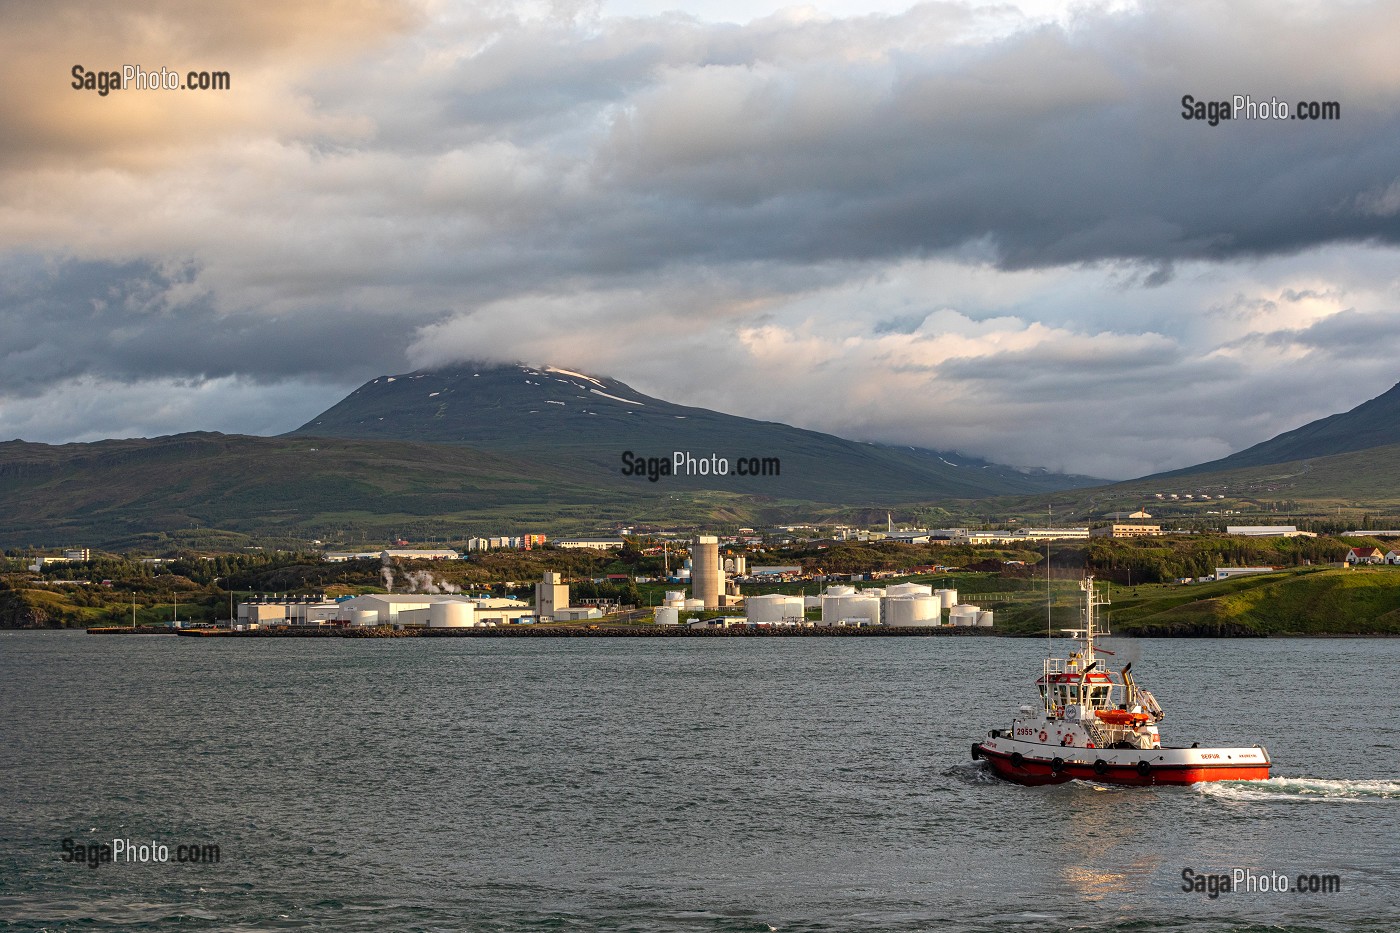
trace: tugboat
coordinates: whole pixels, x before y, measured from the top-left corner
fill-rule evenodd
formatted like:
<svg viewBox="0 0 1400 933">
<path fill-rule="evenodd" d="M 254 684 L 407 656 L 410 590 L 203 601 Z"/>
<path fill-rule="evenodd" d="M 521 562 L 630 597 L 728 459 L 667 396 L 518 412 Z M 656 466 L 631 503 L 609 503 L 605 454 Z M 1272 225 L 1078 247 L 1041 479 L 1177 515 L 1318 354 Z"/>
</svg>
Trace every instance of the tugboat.
<svg viewBox="0 0 1400 933">
<path fill-rule="evenodd" d="M 1079 585 L 1084 595 L 1082 628 L 1062 630 L 1079 643 L 1067 658 L 1046 658 L 1037 685 L 1041 699 L 1040 710 L 1024 704 L 1008 729 L 992 729 L 985 740 L 972 745 L 971 758 L 985 760 L 997 776 L 1026 785 L 1058 784 L 1075 779 L 1122 785 L 1180 785 L 1223 780 L 1267 780 L 1272 762 L 1263 746 L 1239 747 L 1162 746 L 1158 726 L 1166 716 L 1155 697 L 1136 683 L 1127 664 L 1115 675 L 1098 656 L 1112 653 L 1096 647 L 1095 638 L 1109 633 L 1099 630 L 1095 611 L 1108 602 L 1098 594 L 1091 575 Z"/>
</svg>

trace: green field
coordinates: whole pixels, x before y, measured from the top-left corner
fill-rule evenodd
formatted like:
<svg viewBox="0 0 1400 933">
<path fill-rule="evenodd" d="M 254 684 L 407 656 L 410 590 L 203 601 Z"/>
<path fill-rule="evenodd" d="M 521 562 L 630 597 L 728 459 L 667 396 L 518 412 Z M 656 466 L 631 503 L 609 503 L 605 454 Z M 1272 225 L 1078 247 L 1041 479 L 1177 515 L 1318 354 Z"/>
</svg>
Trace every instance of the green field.
<svg viewBox="0 0 1400 933">
<path fill-rule="evenodd" d="M 1400 567 L 1354 569 L 1305 568 L 1207 583 L 1110 586 L 1111 603 L 1105 614 L 1114 634 L 1146 636 L 1400 635 Z M 1046 601 L 1042 593 L 1039 598 L 1016 598 L 983 605 L 996 611 L 998 627 L 1007 634 L 1042 635 L 1046 629 Z M 1060 588 L 1052 604 L 1052 628 L 1070 627 L 1078 621 L 1079 594 Z"/>
</svg>

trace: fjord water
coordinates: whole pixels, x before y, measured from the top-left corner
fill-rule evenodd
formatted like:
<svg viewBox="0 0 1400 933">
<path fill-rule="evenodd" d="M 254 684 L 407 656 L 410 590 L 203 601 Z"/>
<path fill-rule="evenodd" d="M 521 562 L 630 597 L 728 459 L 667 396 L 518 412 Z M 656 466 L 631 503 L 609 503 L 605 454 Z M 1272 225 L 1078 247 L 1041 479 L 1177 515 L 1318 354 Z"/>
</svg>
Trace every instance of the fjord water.
<svg viewBox="0 0 1400 933">
<path fill-rule="evenodd" d="M 1273 781 L 1184 788 L 1021 787 L 996 781 L 968 757 L 971 742 L 1029 700 L 1045 642 L 999 638 L 471 639 L 334 640 L 92 637 L 74 633 L 0 633 L 0 928 L 18 930 L 365 930 L 1043 931 L 1400 930 L 1400 710 L 1394 681 L 1400 646 L 1395 640 L 1106 640 L 1167 706 L 1166 740 L 1268 745 L 1276 763 Z M 68 864 L 59 860 L 62 840 L 218 844 L 218 864 Z M 1339 875 L 1341 893 L 1208 894 L 1182 891 L 1182 871 Z"/>
</svg>

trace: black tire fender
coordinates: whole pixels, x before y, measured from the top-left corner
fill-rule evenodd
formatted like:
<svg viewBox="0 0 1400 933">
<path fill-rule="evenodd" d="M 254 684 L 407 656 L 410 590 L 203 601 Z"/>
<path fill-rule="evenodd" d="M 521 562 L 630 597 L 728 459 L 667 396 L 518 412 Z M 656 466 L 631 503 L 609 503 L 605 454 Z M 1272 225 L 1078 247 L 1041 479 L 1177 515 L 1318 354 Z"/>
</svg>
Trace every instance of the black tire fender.
<svg viewBox="0 0 1400 933">
<path fill-rule="evenodd" d="M 1010 761 L 1013 766 L 1019 768 L 1023 766 L 1024 756 L 1019 752 L 1013 752 L 1010 757 Z"/>
<path fill-rule="evenodd" d="M 971 758 L 975 761 L 981 759 L 981 752 L 978 744 L 974 743 L 971 747 Z"/>
<path fill-rule="evenodd" d="M 1149 762 L 1145 760 L 1139 760 L 1136 766 L 1138 773 L 1143 776 L 1148 776 L 1151 772 L 1151 766 Z"/>
<path fill-rule="evenodd" d="M 1051 762 L 1051 771 L 1055 774 L 1059 774 L 1063 770 L 1065 763 L 1063 758 L 1055 757 Z"/>
<path fill-rule="evenodd" d="M 1107 762 L 1102 759 L 1097 759 L 1094 763 L 1093 767 L 1095 774 L 1101 776 L 1107 773 L 1109 767 Z"/>
</svg>

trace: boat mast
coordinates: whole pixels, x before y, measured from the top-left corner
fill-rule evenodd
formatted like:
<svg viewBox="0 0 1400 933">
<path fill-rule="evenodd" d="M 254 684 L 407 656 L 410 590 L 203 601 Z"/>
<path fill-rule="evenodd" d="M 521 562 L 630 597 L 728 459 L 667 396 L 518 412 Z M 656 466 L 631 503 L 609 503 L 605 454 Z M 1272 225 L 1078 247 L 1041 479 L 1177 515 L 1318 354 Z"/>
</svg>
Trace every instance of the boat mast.
<svg viewBox="0 0 1400 933">
<path fill-rule="evenodd" d="M 1083 656 L 1086 666 L 1096 660 L 1094 652 L 1095 638 L 1099 633 L 1096 626 L 1096 611 L 1097 607 L 1108 604 L 1108 600 L 1100 597 L 1094 585 L 1094 575 L 1088 575 L 1081 585 L 1081 589 L 1085 592 L 1084 625 L 1083 636 L 1085 644 Z"/>
<path fill-rule="evenodd" d="M 1052 596 L 1050 570 L 1050 543 L 1048 535 L 1045 541 L 1045 562 L 1047 605 L 1047 658 L 1051 657 L 1052 647 Z M 1053 515 L 1053 502 L 1048 507 L 1048 528 L 1054 528 Z"/>
</svg>

